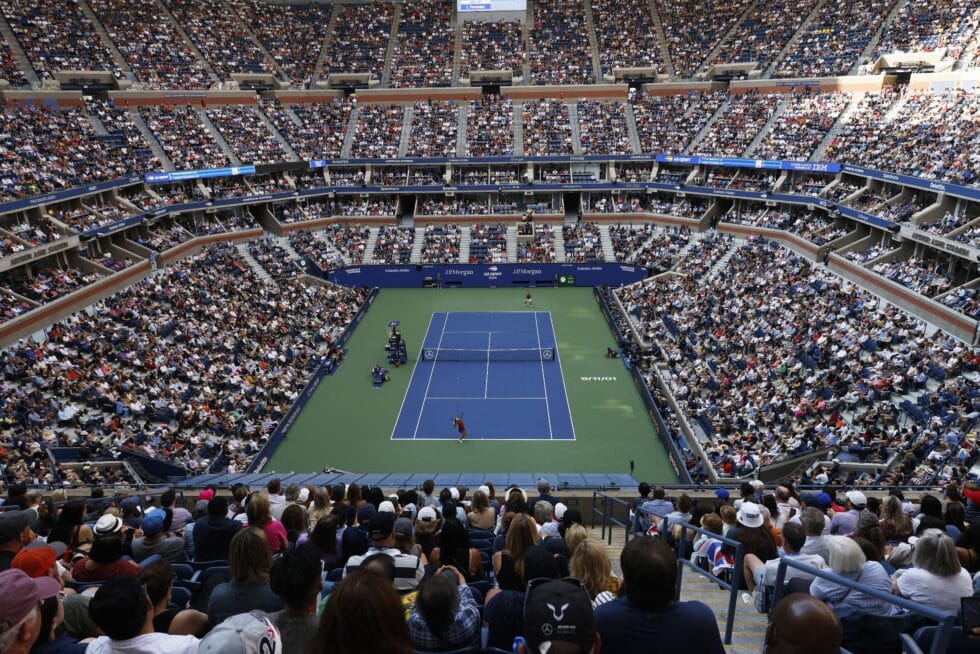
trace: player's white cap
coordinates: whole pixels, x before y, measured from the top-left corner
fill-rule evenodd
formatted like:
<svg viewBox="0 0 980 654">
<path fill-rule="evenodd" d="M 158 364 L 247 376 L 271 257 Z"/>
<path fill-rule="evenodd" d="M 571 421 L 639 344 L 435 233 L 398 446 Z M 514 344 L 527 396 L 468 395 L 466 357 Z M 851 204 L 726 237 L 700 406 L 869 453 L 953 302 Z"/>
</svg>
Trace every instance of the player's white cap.
<svg viewBox="0 0 980 654">
<path fill-rule="evenodd" d="M 460 498 L 460 494 L 458 489 L 454 486 L 453 486 L 449 488 L 451 496 L 453 500 L 457 500 Z"/>
<path fill-rule="evenodd" d="M 484 493 L 489 497 L 490 493 L 490 491 L 489 486 L 485 485 L 481 485 L 478 490 Z"/>
</svg>

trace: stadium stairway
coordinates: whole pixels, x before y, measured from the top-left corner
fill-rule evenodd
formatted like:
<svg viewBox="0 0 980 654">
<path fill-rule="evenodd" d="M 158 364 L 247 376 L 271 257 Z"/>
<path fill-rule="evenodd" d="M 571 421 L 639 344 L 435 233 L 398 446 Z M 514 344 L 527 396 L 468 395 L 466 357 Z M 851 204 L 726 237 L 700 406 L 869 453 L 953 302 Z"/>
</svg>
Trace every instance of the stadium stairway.
<svg viewBox="0 0 980 654">
<path fill-rule="evenodd" d="M 727 96 L 724 101 L 689 143 L 685 149 L 683 154 L 690 154 L 696 152 L 697 147 L 707 134 L 714 124 L 727 110 L 730 104 L 731 98 Z"/>
<path fill-rule="evenodd" d="M 601 248 L 605 262 L 614 262 L 617 260 L 610 233 L 610 228 L 608 224 L 603 223 L 598 225 L 598 229 L 600 236 Z"/>
<path fill-rule="evenodd" d="M 325 230 L 319 230 L 314 233 L 315 237 L 319 239 L 325 243 L 327 251 L 332 255 L 336 255 L 340 257 L 343 262 L 347 265 L 352 264 L 351 259 L 347 253 L 337 248 L 329 238 Z"/>
<path fill-rule="evenodd" d="M 901 10 L 908 2 L 908 0 L 897 0 L 892 6 L 890 11 L 881 22 L 878 28 L 869 41 L 866 47 L 848 73 L 854 75 L 858 74 L 862 66 L 862 62 L 873 61 L 871 58 L 879 44 L 887 28 L 900 14 Z"/>
<path fill-rule="evenodd" d="M 183 40 L 185 45 L 193 52 L 214 84 L 221 84 L 222 80 L 218 76 L 199 48 L 170 10 L 162 0 L 155 0 L 155 3 L 161 15 L 164 16 L 176 33 L 180 35 Z"/>
<path fill-rule="evenodd" d="M 403 123 L 400 138 L 399 148 L 398 152 L 400 157 L 406 156 L 410 141 L 412 125 L 414 120 L 415 110 L 414 106 L 407 104 L 404 108 Z"/>
<path fill-rule="evenodd" d="M 421 262 L 421 257 L 422 251 L 425 241 L 425 227 L 417 226 L 414 229 L 414 238 L 413 245 L 410 257 L 410 261 L 417 264 Z"/>
<path fill-rule="evenodd" d="M 564 242 L 562 225 L 555 225 L 553 232 L 554 237 L 555 259 L 557 263 L 565 263 L 567 259 Z"/>
<path fill-rule="evenodd" d="M 460 263 L 468 263 L 470 254 L 470 244 L 471 234 L 469 226 L 463 225 L 460 229 L 460 240 L 458 256 Z"/>
<path fill-rule="evenodd" d="M 359 112 L 359 105 L 355 104 L 351 111 L 345 133 L 344 141 L 341 150 L 341 155 L 344 159 L 350 157 L 353 144 Z M 344 5 L 335 5 L 341 7 Z"/>
<path fill-rule="evenodd" d="M 312 78 L 311 89 L 319 86 L 318 82 L 326 82 L 320 79 L 323 71 L 329 49 L 332 43 L 333 37 L 338 20 L 339 12 L 343 9 L 344 5 L 340 4 L 334 4 L 328 24 L 325 33 L 325 37 L 321 46 L 313 72 Z"/>
<path fill-rule="evenodd" d="M 13 54 L 19 68 L 24 74 L 27 80 L 32 87 L 40 85 L 40 81 L 30 62 L 13 32 L 5 16 L 0 13 L 0 33 L 5 39 Z"/>
<path fill-rule="evenodd" d="M 364 254 L 365 252 L 365 263 L 380 263 L 374 260 L 374 251 L 380 231 L 380 227 L 371 227 L 369 231 L 369 235 L 365 245 Z"/>
<path fill-rule="evenodd" d="M 515 156 L 520 156 L 524 154 L 523 123 L 522 119 L 523 111 L 523 103 L 514 102 L 512 107 L 514 116 L 513 125 L 513 137 L 514 149 L 513 151 Z"/>
<path fill-rule="evenodd" d="M 507 228 L 506 242 L 507 252 L 507 263 L 518 263 L 518 229 L 516 225 L 509 225 Z"/>
<path fill-rule="evenodd" d="M 282 248 L 286 252 L 290 259 L 300 270 L 305 270 L 305 258 L 298 253 L 291 245 L 288 237 L 278 237 L 276 240 L 276 244 Z"/>
<path fill-rule="evenodd" d="M 247 245 L 243 243 L 240 243 L 235 246 L 241 258 L 252 270 L 259 279 L 265 283 L 273 286 L 277 286 L 274 280 L 267 270 L 256 261 L 249 251 Z"/>
<path fill-rule="evenodd" d="M 241 166 L 242 164 L 232 149 L 213 122 L 209 118 L 204 108 L 196 107 L 195 110 L 206 129 L 211 135 L 215 142 L 226 156 L 231 162 L 233 166 Z"/>
<path fill-rule="evenodd" d="M 402 12 L 402 4 L 396 4 L 392 13 L 392 21 L 390 26 L 388 43 L 382 72 L 381 87 L 387 87 L 390 85 L 390 79 L 394 56 L 397 45 L 398 29 Z"/>
<path fill-rule="evenodd" d="M 583 155 L 583 150 L 581 140 L 581 126 L 579 120 L 579 115 L 577 109 L 577 103 L 573 102 L 566 103 L 571 130 L 573 155 Z"/>
<path fill-rule="evenodd" d="M 263 53 L 266 62 L 272 65 L 279 80 L 290 82 L 289 77 L 282 68 L 279 63 L 270 53 L 264 45 L 248 21 L 244 20 L 235 10 L 229 0 L 222 0 L 221 5 L 226 15 L 233 17 L 251 42 L 253 46 Z"/>
<path fill-rule="evenodd" d="M 282 135 L 265 113 L 257 107 L 250 107 L 250 109 L 276 140 L 287 155 L 290 161 L 298 161 L 300 158 L 290 144 Z"/>
<path fill-rule="evenodd" d="M 524 47 L 525 57 L 522 73 L 522 85 L 530 85 L 533 83 L 530 77 L 530 36 L 531 26 L 534 25 L 534 2 L 528 2 L 525 12 L 525 18 L 522 24 L 522 39 Z M 515 117 L 519 116 L 515 106 Z M 519 154 L 519 151 L 515 150 L 515 154 Z M 515 120 L 515 123 L 519 121 Z"/>
<path fill-rule="evenodd" d="M 729 47 L 733 36 L 737 35 L 748 15 L 752 11 L 754 7 L 753 3 L 748 3 L 737 19 L 734 21 L 729 29 L 716 44 L 714 48 L 709 53 L 701 67 L 701 69 L 704 73 L 713 63 L 721 60 L 721 54 L 725 48 Z"/>
<path fill-rule="evenodd" d="M 977 30 L 968 45 L 963 50 L 960 56 L 954 66 L 954 70 L 964 70 L 969 68 L 973 63 L 975 54 L 980 48 L 980 30 Z"/>
<path fill-rule="evenodd" d="M 656 0 L 649 0 L 649 10 L 652 17 L 654 29 L 656 34 L 662 60 L 668 76 L 673 79 L 675 74 L 662 22 L 656 7 Z"/>
<path fill-rule="evenodd" d="M 766 614 L 759 614 L 752 605 L 745 602 L 740 598 L 736 605 L 735 620 L 733 631 L 733 644 L 725 647 L 728 654 L 755 654 L 761 649 L 767 624 Z M 683 574 L 681 601 L 699 601 L 709 606 L 715 614 L 720 634 L 724 637 L 726 616 L 728 609 L 729 593 L 701 575 L 685 570 Z M 589 528 L 589 538 L 604 544 L 615 574 L 621 576 L 620 554 L 625 544 L 625 529 L 615 528 L 612 534 L 611 544 L 603 537 L 601 527 Z"/>
<path fill-rule="evenodd" d="M 176 169 L 172 162 L 148 126 L 136 107 L 131 107 L 128 111 L 128 115 L 131 120 L 143 137 L 144 141 L 148 144 L 153 154 L 163 166 L 165 171 L 174 171 Z"/>
<path fill-rule="evenodd" d="M 593 74 L 595 83 L 600 84 L 604 82 L 602 75 L 601 62 L 596 34 L 594 19 L 591 0 L 584 0 L 583 7 L 583 11 L 585 19 L 585 26 L 589 42 L 593 66 Z"/>
<path fill-rule="evenodd" d="M 91 23 L 95 31 L 109 50 L 114 64 L 122 71 L 128 80 L 135 82 L 136 78 L 130 66 L 94 12 L 88 4 L 86 0 L 78 0 L 78 6 L 81 11 Z"/>
<path fill-rule="evenodd" d="M 812 10 L 793 35 L 774 58 L 765 73 L 765 77 L 770 77 L 774 74 L 777 65 L 792 50 L 807 31 L 812 23 L 819 15 L 821 10 L 829 0 L 820 0 Z"/>
<path fill-rule="evenodd" d="M 463 34 L 462 30 L 463 22 L 460 18 L 455 2 L 452 9 L 452 18 L 454 29 L 454 48 L 451 83 L 452 86 L 458 86 L 459 82 L 461 66 L 461 55 L 463 38 Z"/>
<path fill-rule="evenodd" d="M 823 161 L 824 155 L 828 147 L 843 130 L 844 126 L 849 123 L 852 116 L 862 97 L 858 94 L 855 94 L 848 103 L 837 119 L 832 127 L 810 157 L 809 161 Z"/>
<path fill-rule="evenodd" d="M 457 125 L 457 136 L 456 155 L 460 157 L 466 156 L 467 130 L 469 107 L 468 103 L 462 102 L 458 110 Z"/>
<path fill-rule="evenodd" d="M 743 156 L 747 158 L 751 158 L 754 152 L 770 132 L 776 123 L 787 109 L 794 97 L 787 93 L 784 98 L 780 101 L 766 122 L 759 131 L 744 152 Z"/>
<path fill-rule="evenodd" d="M 637 125 L 632 103 L 624 103 L 624 113 L 633 154 L 642 154 L 642 146 L 639 137 Z"/>
</svg>

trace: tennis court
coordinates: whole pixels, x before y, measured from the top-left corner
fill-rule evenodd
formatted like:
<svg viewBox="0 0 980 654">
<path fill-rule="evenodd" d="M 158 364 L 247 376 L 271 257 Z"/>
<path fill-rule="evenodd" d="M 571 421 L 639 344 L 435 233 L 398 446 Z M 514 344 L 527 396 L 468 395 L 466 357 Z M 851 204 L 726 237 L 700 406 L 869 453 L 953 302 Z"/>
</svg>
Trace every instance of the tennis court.
<svg viewBox="0 0 980 654">
<path fill-rule="evenodd" d="M 458 438 L 451 419 L 462 414 L 471 440 L 574 440 L 575 436 L 550 312 L 433 312 L 392 435 L 392 439 L 450 440 Z"/>
</svg>

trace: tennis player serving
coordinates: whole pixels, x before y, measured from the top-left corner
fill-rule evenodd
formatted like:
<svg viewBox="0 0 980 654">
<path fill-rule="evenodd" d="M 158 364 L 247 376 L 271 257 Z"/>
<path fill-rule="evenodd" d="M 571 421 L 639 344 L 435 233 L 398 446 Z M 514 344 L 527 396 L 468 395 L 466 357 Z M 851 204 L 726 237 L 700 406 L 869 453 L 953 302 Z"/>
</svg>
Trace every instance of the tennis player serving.
<svg viewBox="0 0 980 654">
<path fill-rule="evenodd" d="M 463 413 L 461 412 L 457 417 L 453 418 L 452 424 L 454 429 L 458 430 L 459 435 L 458 444 L 461 445 L 463 441 L 467 438 L 468 434 L 463 420 Z"/>
</svg>

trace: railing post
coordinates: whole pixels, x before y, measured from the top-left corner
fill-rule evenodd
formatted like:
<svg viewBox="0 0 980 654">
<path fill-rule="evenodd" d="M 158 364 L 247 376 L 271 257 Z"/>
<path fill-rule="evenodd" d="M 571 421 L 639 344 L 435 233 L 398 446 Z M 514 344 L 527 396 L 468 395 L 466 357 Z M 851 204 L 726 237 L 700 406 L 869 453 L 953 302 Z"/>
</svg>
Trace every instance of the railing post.
<svg viewBox="0 0 980 654">
<path fill-rule="evenodd" d="M 612 544 L 613 528 L 611 512 L 613 507 L 612 499 L 607 496 L 606 499 L 606 504 L 604 508 L 604 533 L 607 524 L 608 526 L 608 533 L 606 534 L 607 540 L 607 546 Z"/>
<path fill-rule="evenodd" d="M 681 596 L 682 586 L 683 570 L 684 566 L 682 562 L 685 559 L 679 550 L 677 560 L 677 575 L 675 587 L 675 600 L 679 601 Z M 681 523 L 681 538 L 680 540 L 682 543 L 686 541 L 687 528 L 686 523 Z"/>
<path fill-rule="evenodd" d="M 726 626 L 724 644 L 729 646 L 732 642 L 732 636 L 736 609 L 741 579 L 744 575 L 743 566 L 743 545 L 740 543 L 736 548 L 733 572 L 733 577 L 731 584 L 728 612 L 726 619 Z"/>
</svg>

